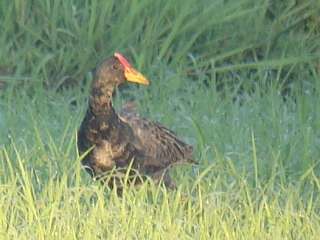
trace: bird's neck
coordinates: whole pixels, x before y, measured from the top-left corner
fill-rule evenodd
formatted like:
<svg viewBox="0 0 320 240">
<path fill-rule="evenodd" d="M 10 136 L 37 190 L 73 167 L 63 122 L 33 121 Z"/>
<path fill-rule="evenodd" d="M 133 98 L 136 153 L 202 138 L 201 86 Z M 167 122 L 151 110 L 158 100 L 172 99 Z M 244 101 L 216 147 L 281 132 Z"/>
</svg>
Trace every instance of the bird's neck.
<svg viewBox="0 0 320 240">
<path fill-rule="evenodd" d="M 98 79 L 93 82 L 93 84 L 89 101 L 89 105 L 92 112 L 96 115 L 104 115 L 106 116 L 115 114 L 114 107 L 113 109 L 112 102 L 112 95 L 115 88 L 115 85 L 111 83 L 100 81 Z"/>
</svg>

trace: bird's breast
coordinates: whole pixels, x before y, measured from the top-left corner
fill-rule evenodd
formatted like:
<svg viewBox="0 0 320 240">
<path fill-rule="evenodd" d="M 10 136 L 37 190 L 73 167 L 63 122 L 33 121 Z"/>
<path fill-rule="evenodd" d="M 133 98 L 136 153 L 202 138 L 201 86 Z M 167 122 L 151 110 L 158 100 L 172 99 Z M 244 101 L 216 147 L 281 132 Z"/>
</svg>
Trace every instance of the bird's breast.
<svg viewBox="0 0 320 240">
<path fill-rule="evenodd" d="M 115 163 L 113 159 L 115 154 L 116 153 L 114 147 L 109 143 L 111 142 L 105 141 L 104 140 L 99 143 L 100 144 L 95 146 L 93 150 L 91 159 L 91 163 L 94 167 L 97 173 L 98 172 L 104 172 L 112 169 L 115 165 Z"/>
</svg>

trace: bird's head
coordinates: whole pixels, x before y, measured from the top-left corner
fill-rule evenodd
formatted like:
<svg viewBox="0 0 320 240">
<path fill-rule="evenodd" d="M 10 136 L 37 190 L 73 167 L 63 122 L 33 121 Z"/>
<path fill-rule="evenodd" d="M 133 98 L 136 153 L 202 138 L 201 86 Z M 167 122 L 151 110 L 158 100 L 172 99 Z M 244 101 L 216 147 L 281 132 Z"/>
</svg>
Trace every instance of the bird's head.
<svg viewBox="0 0 320 240">
<path fill-rule="evenodd" d="M 136 70 L 122 54 L 116 52 L 112 57 L 102 62 L 97 68 L 95 72 L 95 77 L 102 81 L 106 81 L 117 86 L 125 82 L 126 81 L 145 85 L 149 85 L 149 80 Z"/>
</svg>

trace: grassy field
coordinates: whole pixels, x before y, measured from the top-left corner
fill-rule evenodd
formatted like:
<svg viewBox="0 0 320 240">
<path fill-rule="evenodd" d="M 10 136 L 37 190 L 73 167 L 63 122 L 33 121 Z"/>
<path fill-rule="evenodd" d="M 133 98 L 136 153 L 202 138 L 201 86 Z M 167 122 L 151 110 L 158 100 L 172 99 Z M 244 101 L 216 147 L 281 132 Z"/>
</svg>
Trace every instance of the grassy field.
<svg viewBox="0 0 320 240">
<path fill-rule="evenodd" d="M 318 239 L 320 234 L 320 60 L 320 39 L 319 4 L 315 1 L 284 1 L 250 0 L 228 1 L 217 0 L 137 1 L 115 1 L 3 0 L 0 5 L 0 239 Z M 82 170 L 76 147 L 76 132 L 87 106 L 87 98 L 91 77 L 90 70 L 103 58 L 111 55 L 115 51 L 121 51 L 132 60 L 133 64 L 152 81 L 149 87 L 128 86 L 120 90 L 113 101 L 118 109 L 126 100 L 136 100 L 141 115 L 160 122 L 177 132 L 179 136 L 195 146 L 195 158 L 200 162 L 199 166 L 185 166 L 171 170 L 178 185 L 177 191 L 168 191 L 147 181 L 140 189 L 126 189 L 122 198 L 94 181 Z"/>
</svg>

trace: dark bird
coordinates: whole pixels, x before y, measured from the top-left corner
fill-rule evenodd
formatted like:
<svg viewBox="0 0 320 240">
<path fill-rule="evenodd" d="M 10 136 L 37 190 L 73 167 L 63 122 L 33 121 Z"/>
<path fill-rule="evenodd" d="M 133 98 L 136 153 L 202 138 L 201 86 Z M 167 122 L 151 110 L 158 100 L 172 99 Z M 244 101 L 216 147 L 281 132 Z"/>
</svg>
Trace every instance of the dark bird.
<svg viewBox="0 0 320 240">
<path fill-rule="evenodd" d="M 111 188 L 115 186 L 120 189 L 124 178 L 128 173 L 127 180 L 137 185 L 146 176 L 150 177 L 157 183 L 162 181 L 168 188 L 175 188 L 175 184 L 171 179 L 168 173 L 168 169 L 174 165 L 184 163 L 195 163 L 192 159 L 192 146 L 185 143 L 176 137 L 175 133 L 159 124 L 140 117 L 133 109 L 132 104 L 127 104 L 118 115 L 112 105 L 112 96 L 115 89 L 120 85 L 127 81 L 140 84 L 149 85 L 149 81 L 140 73 L 132 67 L 125 57 L 116 52 L 112 57 L 105 60 L 97 67 L 94 73 L 92 87 L 89 99 L 89 105 L 85 116 L 78 132 L 78 148 L 79 152 L 83 157 L 82 164 L 92 177 L 103 180 Z"/>
</svg>

